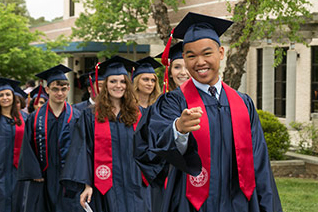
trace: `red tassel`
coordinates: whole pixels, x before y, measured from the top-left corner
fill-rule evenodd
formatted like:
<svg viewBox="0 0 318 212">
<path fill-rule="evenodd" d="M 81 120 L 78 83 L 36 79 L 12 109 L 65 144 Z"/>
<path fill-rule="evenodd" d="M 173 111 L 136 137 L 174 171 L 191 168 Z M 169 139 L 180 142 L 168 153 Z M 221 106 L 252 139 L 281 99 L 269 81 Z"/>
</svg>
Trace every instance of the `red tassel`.
<svg viewBox="0 0 318 212">
<path fill-rule="evenodd" d="M 95 67 L 95 78 L 96 90 L 96 94 L 99 94 L 98 79 L 98 74 L 99 66 L 100 62 L 98 62 Z"/>
<path fill-rule="evenodd" d="M 163 65 L 168 66 L 169 64 L 169 55 L 171 43 L 173 37 L 174 29 L 174 27 L 171 32 L 170 36 L 165 48 L 163 53 L 162 56 L 161 61 Z"/>
<path fill-rule="evenodd" d="M 169 66 L 166 66 L 164 77 L 163 86 L 163 93 L 165 93 L 169 91 L 169 77 L 168 72 Z"/>
<path fill-rule="evenodd" d="M 89 75 L 89 81 L 92 92 L 93 97 L 94 99 L 96 95 L 92 80 L 90 73 Z M 98 88 L 98 85 L 97 86 Z"/>
<path fill-rule="evenodd" d="M 38 105 L 38 104 L 40 97 L 40 96 L 42 92 L 43 86 L 42 87 L 42 82 L 40 82 L 40 85 L 37 97 L 34 103 L 34 105 Z"/>
</svg>

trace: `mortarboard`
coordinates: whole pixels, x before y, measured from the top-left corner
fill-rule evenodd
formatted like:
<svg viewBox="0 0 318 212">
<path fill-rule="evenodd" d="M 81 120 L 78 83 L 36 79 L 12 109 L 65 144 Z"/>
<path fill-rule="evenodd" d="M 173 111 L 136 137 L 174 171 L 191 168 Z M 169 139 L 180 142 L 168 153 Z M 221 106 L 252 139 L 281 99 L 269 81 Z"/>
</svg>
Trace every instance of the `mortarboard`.
<svg viewBox="0 0 318 212">
<path fill-rule="evenodd" d="M 0 77 L 0 91 L 5 90 L 10 90 L 14 92 L 14 88 L 18 86 L 21 83 L 18 81 L 9 79 Z"/>
<path fill-rule="evenodd" d="M 151 57 L 150 56 L 146 57 L 135 62 L 139 65 L 133 73 L 132 79 L 133 79 L 138 75 L 144 73 L 150 73 L 155 74 L 155 69 L 161 66 L 161 64 Z"/>
<path fill-rule="evenodd" d="M 58 80 L 67 80 L 67 76 L 66 78 L 65 73 L 72 71 L 71 69 L 61 64 L 58 65 L 40 73 L 36 74 L 36 76 L 47 81 L 47 85 L 48 85 L 52 82 Z"/>
<path fill-rule="evenodd" d="M 171 47 L 170 46 L 169 55 L 170 63 L 176 59 L 183 59 L 182 53 L 183 51 L 183 42 L 181 41 L 177 43 Z M 158 55 L 154 57 L 156 58 L 161 58 L 163 53 L 163 52 Z"/>
<path fill-rule="evenodd" d="M 33 99 L 37 97 L 40 89 L 40 86 L 38 86 L 32 90 L 30 94 L 31 98 Z M 41 92 L 40 97 L 45 99 L 48 100 L 48 96 L 45 90 L 46 89 L 41 89 Z"/>
<path fill-rule="evenodd" d="M 200 14 L 189 12 L 178 25 L 174 29 L 173 37 L 176 38 L 183 39 L 183 45 L 187 43 L 193 42 L 202 39 L 207 38 L 211 39 L 215 41 L 220 45 L 221 45 L 219 38 L 233 23 L 232 21 L 217 18 Z"/>
<path fill-rule="evenodd" d="M 28 94 L 23 91 L 19 86 L 16 86 L 14 89 L 14 94 L 17 96 L 19 96 L 25 99 L 27 98 Z"/>
<path fill-rule="evenodd" d="M 104 77 L 104 79 L 109 76 L 112 75 L 128 75 L 127 71 L 131 72 L 132 68 L 137 66 L 138 65 L 134 62 L 125 58 L 119 56 L 115 56 L 99 64 L 99 72 L 102 74 L 97 74 Z"/>
</svg>

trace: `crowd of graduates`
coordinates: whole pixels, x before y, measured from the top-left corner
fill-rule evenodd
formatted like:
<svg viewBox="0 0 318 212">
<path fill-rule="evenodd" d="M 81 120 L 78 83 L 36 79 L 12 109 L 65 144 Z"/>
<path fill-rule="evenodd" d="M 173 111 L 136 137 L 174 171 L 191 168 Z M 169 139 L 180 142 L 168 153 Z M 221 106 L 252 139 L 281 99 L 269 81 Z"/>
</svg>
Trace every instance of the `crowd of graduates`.
<svg viewBox="0 0 318 212">
<path fill-rule="evenodd" d="M 46 81 L 46 85 L 22 91 L 17 80 L 0 78 L 0 212 L 76 212 L 83 211 L 106 212 L 157 212 L 264 211 L 282 211 L 274 179 L 270 167 L 266 144 L 256 110 L 250 97 L 234 90 L 221 81 L 219 74 L 220 61 L 224 58 L 224 51 L 219 38 L 231 25 L 230 21 L 193 13 L 189 13 L 178 25 L 171 36 L 183 40 L 171 47 L 167 45 L 163 53 L 158 56 L 166 67 L 164 86 L 161 92 L 155 69 L 163 65 L 150 56 L 135 62 L 117 55 L 96 65 L 96 71 L 84 74 L 89 98 L 82 102 L 71 105 L 66 101 L 70 88 L 66 73 L 72 70 L 61 64 L 37 74 L 38 79 Z"/>
</svg>

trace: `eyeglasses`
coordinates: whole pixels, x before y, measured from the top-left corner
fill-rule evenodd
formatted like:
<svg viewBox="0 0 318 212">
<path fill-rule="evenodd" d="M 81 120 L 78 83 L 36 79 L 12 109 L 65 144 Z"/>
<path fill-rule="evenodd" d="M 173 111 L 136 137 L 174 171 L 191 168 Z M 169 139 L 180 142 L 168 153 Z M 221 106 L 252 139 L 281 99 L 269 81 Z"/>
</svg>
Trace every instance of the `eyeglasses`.
<svg viewBox="0 0 318 212">
<path fill-rule="evenodd" d="M 54 88 L 50 88 L 51 91 L 55 93 L 59 92 L 60 91 L 64 93 L 65 92 L 68 90 L 68 87 L 64 87 L 60 89 L 56 87 L 52 87 Z"/>
</svg>

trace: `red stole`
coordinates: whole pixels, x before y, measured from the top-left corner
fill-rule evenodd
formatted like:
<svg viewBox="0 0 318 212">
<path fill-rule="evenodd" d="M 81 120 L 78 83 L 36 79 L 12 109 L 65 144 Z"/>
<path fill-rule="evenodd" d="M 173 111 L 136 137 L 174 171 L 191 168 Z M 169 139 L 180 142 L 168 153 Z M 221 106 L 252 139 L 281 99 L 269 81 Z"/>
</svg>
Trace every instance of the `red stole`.
<svg viewBox="0 0 318 212">
<path fill-rule="evenodd" d="M 98 122 L 97 115 L 98 117 L 97 111 L 95 116 L 94 147 L 94 183 L 96 188 L 104 195 L 111 188 L 113 183 L 112 176 L 112 144 L 111 133 L 110 128 L 109 121 L 106 117 L 104 123 Z M 139 121 L 141 117 L 141 113 L 140 111 L 137 120 L 133 125 L 134 130 L 135 130 Z"/>
<path fill-rule="evenodd" d="M 255 180 L 253 156 L 252 142 L 251 129 L 249 115 L 247 108 L 244 102 L 234 89 L 230 88 L 229 86 L 222 82 L 222 85 L 226 93 L 229 102 L 232 120 L 232 126 L 235 148 L 238 171 L 240 188 L 249 201 L 251 197 L 255 186 Z M 191 78 L 180 87 L 185 97 L 188 107 L 188 108 L 201 107 L 203 112 L 200 124 L 200 129 L 192 132 L 193 135 L 197 142 L 198 150 L 202 163 L 202 172 L 196 177 L 187 174 L 187 184 L 186 195 L 188 199 L 198 211 L 209 195 L 209 185 L 211 165 L 210 138 L 209 122 L 205 106 L 196 87 Z"/>
<path fill-rule="evenodd" d="M 21 112 L 19 112 L 19 116 L 21 121 L 21 125 L 19 127 L 16 123 L 15 126 L 15 137 L 14 142 L 13 159 L 13 164 L 17 169 L 18 167 L 19 158 L 22 144 L 22 143 L 24 132 L 25 123 L 21 114 Z"/>
</svg>

